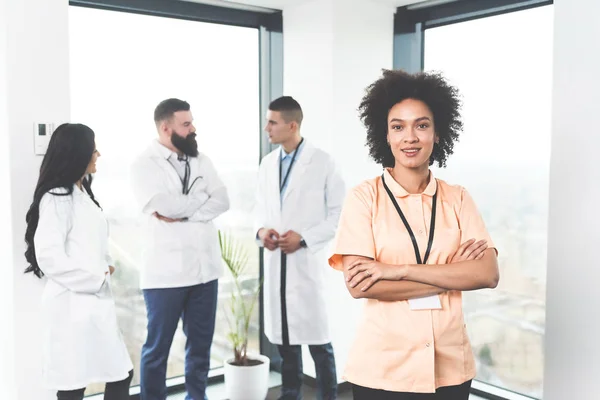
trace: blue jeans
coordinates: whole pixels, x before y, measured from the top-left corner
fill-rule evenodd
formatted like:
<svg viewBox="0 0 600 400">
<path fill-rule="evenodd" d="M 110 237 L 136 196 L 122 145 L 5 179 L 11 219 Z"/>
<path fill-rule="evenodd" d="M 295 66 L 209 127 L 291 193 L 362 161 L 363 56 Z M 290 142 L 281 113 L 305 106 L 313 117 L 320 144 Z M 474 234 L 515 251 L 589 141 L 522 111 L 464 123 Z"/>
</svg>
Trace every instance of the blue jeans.
<svg viewBox="0 0 600 400">
<path fill-rule="evenodd" d="M 218 286 L 219 281 L 215 280 L 207 283 L 188 287 L 143 290 L 148 317 L 147 338 L 142 350 L 140 372 L 141 400 L 165 400 L 167 396 L 166 385 L 166 377 L 167 361 L 174 335 L 181 316 L 186 337 L 185 382 L 187 393 L 186 400 L 206 400 L 205 392 L 210 364 L 210 352 L 215 326 Z"/>
<path fill-rule="evenodd" d="M 309 345 L 310 352 L 315 364 L 317 387 L 317 400 L 333 400 L 337 398 L 337 379 L 335 361 L 333 350 L 331 343 L 320 345 Z M 285 400 L 302 400 L 302 384 L 303 374 L 302 353 L 300 345 L 290 345 L 288 346 L 278 345 L 279 352 L 282 358 L 282 390 L 280 399 Z"/>
</svg>

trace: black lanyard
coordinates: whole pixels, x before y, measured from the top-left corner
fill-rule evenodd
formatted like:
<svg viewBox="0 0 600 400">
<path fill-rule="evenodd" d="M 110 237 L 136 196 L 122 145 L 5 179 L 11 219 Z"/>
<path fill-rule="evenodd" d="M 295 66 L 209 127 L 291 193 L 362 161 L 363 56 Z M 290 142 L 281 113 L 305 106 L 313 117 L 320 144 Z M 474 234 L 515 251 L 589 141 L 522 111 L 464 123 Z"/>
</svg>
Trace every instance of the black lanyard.
<svg viewBox="0 0 600 400">
<path fill-rule="evenodd" d="M 287 255 L 281 250 L 280 261 L 281 270 L 280 277 L 281 280 L 280 285 L 281 309 L 282 315 L 282 339 L 284 347 L 289 345 L 289 331 L 287 313 L 286 291 L 287 283 Z M 279 171 L 280 193 L 281 193 L 290 175 L 298 151 L 303 142 L 304 138 L 303 137 L 295 150 L 291 160 L 290 165 L 282 182 L 281 179 L 283 158 L 280 153 Z"/>
<path fill-rule="evenodd" d="M 300 142 L 296 148 L 292 157 L 290 165 L 284 178 L 282 182 L 281 180 L 283 156 L 282 158 L 280 153 L 279 171 L 280 189 L 280 193 L 282 192 L 285 185 L 289 177 L 291 171 L 294 164 L 295 159 L 299 149 L 303 142 L 304 138 L 302 138 Z"/>
<path fill-rule="evenodd" d="M 390 199 L 395 207 L 407 230 L 410 236 L 416 256 L 417 264 L 426 264 L 428 260 L 434 237 L 437 200 L 437 188 L 432 200 L 432 212 L 430 225 L 428 246 L 423 260 L 421 260 L 420 250 L 419 249 L 416 238 L 408 222 L 400 208 L 390 189 L 385 182 L 384 176 L 382 174 L 382 181 L 385 189 Z"/>
</svg>

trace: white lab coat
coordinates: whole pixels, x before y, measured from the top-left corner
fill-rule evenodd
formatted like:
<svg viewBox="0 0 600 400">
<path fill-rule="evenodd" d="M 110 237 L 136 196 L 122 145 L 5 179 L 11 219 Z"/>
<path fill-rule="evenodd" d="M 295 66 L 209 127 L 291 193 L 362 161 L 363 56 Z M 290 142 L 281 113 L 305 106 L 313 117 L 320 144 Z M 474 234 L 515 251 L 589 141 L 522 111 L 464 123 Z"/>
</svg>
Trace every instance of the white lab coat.
<svg viewBox="0 0 600 400">
<path fill-rule="evenodd" d="M 182 194 L 182 183 L 177 171 L 170 162 L 170 158 L 177 159 L 177 155 L 154 139 L 151 144 L 134 162 L 131 170 L 132 190 L 139 207 L 145 215 L 144 246 L 140 285 L 142 289 L 170 288 L 191 286 L 206 283 L 219 278 L 223 275 L 223 266 L 218 239 L 218 232 L 213 220 L 229 209 L 229 199 L 227 191 L 210 159 L 203 153 L 190 159 L 191 187 L 189 194 Z M 168 218 L 187 218 L 182 222 L 164 222 L 153 216 L 154 211 Z"/>
<path fill-rule="evenodd" d="M 307 248 L 303 248 L 287 256 L 286 303 L 289 338 L 290 344 L 324 344 L 330 342 L 326 302 L 325 273 L 327 267 L 326 254 L 326 247 L 335 234 L 345 192 L 345 186 L 331 156 L 305 141 L 292 168 L 281 206 L 279 187 L 279 176 L 280 148 L 265 156 L 260 165 L 258 178 L 255 232 L 262 227 L 275 229 L 278 233 L 282 234 L 289 230 L 299 233 L 307 243 Z M 281 272 L 281 253 L 279 249 L 272 251 L 264 249 L 264 282 L 265 332 L 270 341 L 275 344 L 282 344 Z"/>
<path fill-rule="evenodd" d="M 117 316 L 110 286 L 110 274 L 106 274 L 111 261 L 108 252 L 108 226 L 102 212 L 87 195 L 75 186 L 72 195 L 58 196 L 48 193 L 43 196 L 40 204 L 39 221 L 34 240 L 37 261 L 47 280 L 42 296 L 43 340 L 43 374 L 46 385 L 54 390 L 71 390 L 83 388 L 94 382 L 107 382 L 124 380 L 133 367 L 117 323 Z M 65 189 L 52 189 L 53 193 L 66 193 Z"/>
</svg>

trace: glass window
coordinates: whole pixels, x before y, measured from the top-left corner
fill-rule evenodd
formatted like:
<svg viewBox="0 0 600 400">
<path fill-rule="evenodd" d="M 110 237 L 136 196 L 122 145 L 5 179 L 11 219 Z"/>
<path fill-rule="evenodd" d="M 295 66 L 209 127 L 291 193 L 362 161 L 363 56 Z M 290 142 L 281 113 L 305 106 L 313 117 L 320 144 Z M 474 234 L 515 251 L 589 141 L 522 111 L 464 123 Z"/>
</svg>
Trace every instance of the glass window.
<svg viewBox="0 0 600 400">
<path fill-rule="evenodd" d="M 129 173 L 131 163 L 157 136 L 153 120 L 154 107 L 163 99 L 175 97 L 188 101 L 191 105 L 197 131 L 200 150 L 211 158 L 229 190 L 232 209 L 216 220 L 217 226 L 245 243 L 251 256 L 247 280 L 250 285 L 259 281 L 258 253 L 252 230 L 252 211 L 254 204 L 254 191 L 259 160 L 260 117 L 259 104 L 259 42 L 257 29 L 237 27 L 77 7 L 70 7 L 71 121 L 88 124 L 96 133 L 97 147 L 101 154 L 93 188 L 110 222 L 110 243 L 117 270 L 113 279 L 114 293 L 121 328 L 135 368 L 135 376 L 132 385 L 139 385 L 139 365 L 141 348 L 146 337 L 146 311 L 138 280 L 140 266 L 141 236 L 140 214 L 134 204 L 130 188 Z M 212 351 L 211 368 L 219 367 L 233 354 L 226 337 L 228 327 L 222 300 L 228 299 L 228 271 L 221 280 L 216 332 Z M 184 375 L 185 337 L 180 328 L 175 336 L 168 364 L 168 378 Z M 249 349 L 258 353 L 259 345 L 258 310 L 252 322 Z M 88 388 L 87 394 L 103 391 L 102 384 Z"/>
<path fill-rule="evenodd" d="M 425 70 L 440 70 L 461 90 L 464 102 L 463 113 L 465 128 L 446 169 L 436 171 L 439 178 L 467 187 L 477 203 L 499 252 L 501 279 L 497 289 L 464 293 L 464 307 L 467 325 L 477 362 L 477 380 L 538 398 L 542 398 L 547 235 L 550 145 L 553 17 L 552 5 L 426 30 L 425 35 Z"/>
</svg>

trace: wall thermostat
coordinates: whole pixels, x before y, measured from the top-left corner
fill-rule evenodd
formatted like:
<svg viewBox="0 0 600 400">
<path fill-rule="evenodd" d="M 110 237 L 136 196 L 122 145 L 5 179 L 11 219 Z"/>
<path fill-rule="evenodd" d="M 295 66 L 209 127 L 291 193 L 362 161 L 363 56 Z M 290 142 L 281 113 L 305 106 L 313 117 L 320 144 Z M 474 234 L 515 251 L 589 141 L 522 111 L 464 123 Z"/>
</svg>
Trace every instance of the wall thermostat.
<svg viewBox="0 0 600 400">
<path fill-rule="evenodd" d="M 52 133 L 54 132 L 55 126 L 53 123 L 34 123 L 34 150 L 36 155 L 45 155 Z"/>
</svg>

